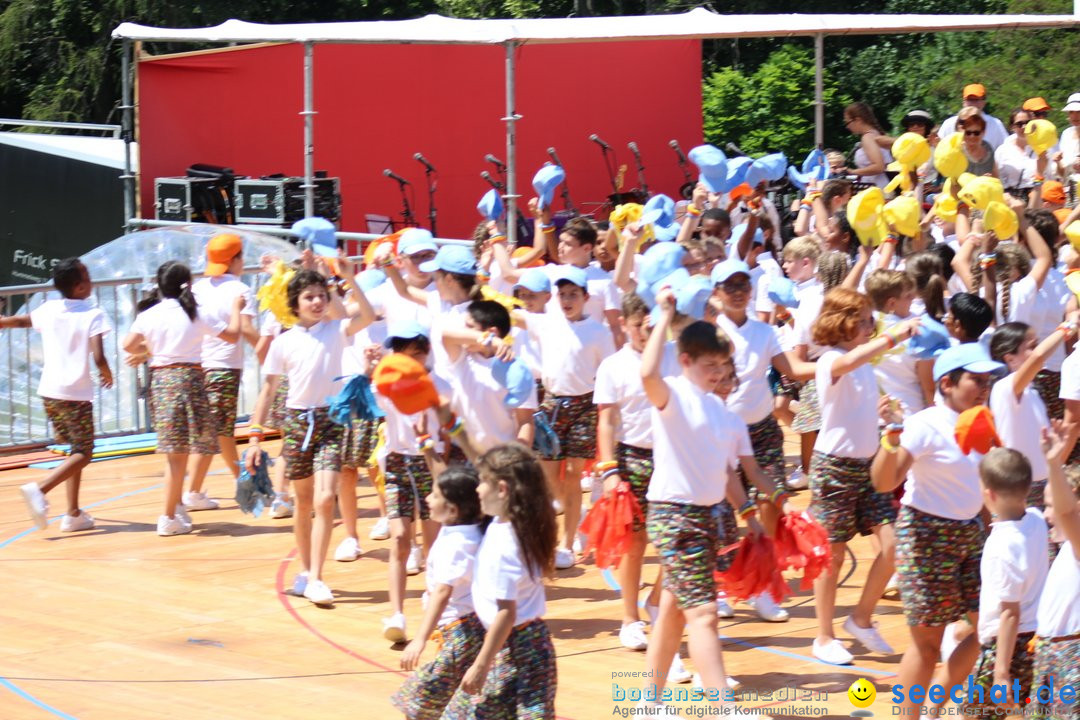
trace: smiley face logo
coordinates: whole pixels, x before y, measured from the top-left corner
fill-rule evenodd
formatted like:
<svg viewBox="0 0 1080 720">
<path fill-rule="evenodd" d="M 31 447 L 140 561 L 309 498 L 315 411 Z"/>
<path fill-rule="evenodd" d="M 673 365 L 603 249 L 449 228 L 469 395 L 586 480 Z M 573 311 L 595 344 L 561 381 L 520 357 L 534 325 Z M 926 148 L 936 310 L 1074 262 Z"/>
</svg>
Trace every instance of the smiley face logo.
<svg viewBox="0 0 1080 720">
<path fill-rule="evenodd" d="M 860 678 L 849 687 L 847 694 L 852 705 L 858 708 L 867 708 L 873 703 L 876 697 L 876 690 L 873 684 L 864 678 Z"/>
</svg>

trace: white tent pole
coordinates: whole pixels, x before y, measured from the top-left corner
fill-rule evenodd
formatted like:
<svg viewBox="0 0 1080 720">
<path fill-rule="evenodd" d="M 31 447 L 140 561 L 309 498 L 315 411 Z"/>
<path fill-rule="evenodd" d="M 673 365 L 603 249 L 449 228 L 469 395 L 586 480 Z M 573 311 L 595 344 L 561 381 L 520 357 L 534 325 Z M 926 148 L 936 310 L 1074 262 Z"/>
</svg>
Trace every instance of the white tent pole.
<svg viewBox="0 0 1080 720">
<path fill-rule="evenodd" d="M 130 62 L 133 51 L 133 42 L 129 39 L 124 39 L 122 45 L 122 89 L 121 116 L 122 136 L 124 143 L 124 173 L 119 177 L 122 181 L 124 202 L 124 233 L 128 231 L 129 224 L 135 217 L 135 178 L 132 167 L 131 145 L 134 139 L 134 107 L 132 99 L 132 85 L 133 81 Z"/>
<path fill-rule="evenodd" d="M 314 213 L 314 192 L 315 188 L 314 179 L 314 142 L 313 137 L 315 112 L 313 108 L 313 43 L 309 41 L 304 43 L 304 75 L 303 79 L 304 87 L 304 108 L 301 114 L 304 120 L 304 171 L 305 175 L 303 188 L 305 192 L 304 209 L 305 217 L 312 217 Z"/>
<path fill-rule="evenodd" d="M 814 102 L 815 118 L 815 147 L 822 148 L 824 141 L 824 111 L 823 88 L 824 42 L 824 34 L 818 32 L 815 36 L 815 98 Z M 1080 0 L 1074 0 L 1074 2 L 1080 2 Z"/>
<path fill-rule="evenodd" d="M 517 210 L 516 201 L 518 197 L 516 190 L 516 121 L 522 117 L 516 114 L 515 81 L 515 54 L 517 43 L 510 41 L 505 44 L 506 54 L 505 66 L 506 80 L 506 116 L 502 118 L 506 125 L 507 180 L 504 198 L 505 202 L 508 245 L 512 247 L 517 241 Z"/>
</svg>

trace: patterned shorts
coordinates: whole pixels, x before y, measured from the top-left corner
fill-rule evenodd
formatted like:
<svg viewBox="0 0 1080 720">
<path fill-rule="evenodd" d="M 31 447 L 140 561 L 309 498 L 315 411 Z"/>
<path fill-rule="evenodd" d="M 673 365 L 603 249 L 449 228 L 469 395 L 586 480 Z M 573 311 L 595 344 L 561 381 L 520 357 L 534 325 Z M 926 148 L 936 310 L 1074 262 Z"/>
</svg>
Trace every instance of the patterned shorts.
<svg viewBox="0 0 1080 720">
<path fill-rule="evenodd" d="M 721 550 L 727 546 L 739 541 L 738 526 L 734 509 L 728 501 L 724 500 L 718 505 L 719 521 L 719 546 Z M 735 558 L 735 553 L 725 553 L 719 552 L 717 557 L 716 570 L 722 572 L 728 570 Z"/>
<path fill-rule="evenodd" d="M 1064 416 L 1065 402 L 1060 396 L 1061 372 L 1044 369 L 1038 372 L 1033 383 L 1045 405 L 1050 419 L 1062 420 Z"/>
<path fill-rule="evenodd" d="M 643 518 L 647 515 L 648 504 L 646 498 L 648 487 L 653 471 L 653 454 L 652 450 L 629 445 L 618 442 L 615 452 L 619 473 L 623 481 L 628 483 L 631 491 L 639 503 Z M 632 528 L 634 532 L 642 531 L 645 527 L 644 519 L 640 521 L 635 518 Z"/>
<path fill-rule="evenodd" d="M 151 411 L 154 429 L 157 435 L 157 453 L 216 455 L 220 450 L 204 385 L 203 370 L 197 366 L 151 368 Z"/>
<path fill-rule="evenodd" d="M 980 588 L 980 562 L 986 534 L 980 519 L 962 520 L 947 519 L 925 513 L 908 506 L 902 506 L 896 523 L 897 555 L 896 567 L 904 613 L 909 626 L 942 626 L 978 611 Z"/>
<path fill-rule="evenodd" d="M 55 438 L 58 442 L 71 444 L 71 454 L 80 453 L 88 457 L 92 456 L 94 444 L 94 426 L 92 402 L 64 400 L 42 397 L 46 414 L 54 429 Z"/>
<path fill-rule="evenodd" d="M 239 391 L 242 371 L 238 369 L 204 369 L 204 383 L 211 413 L 213 425 L 216 433 L 219 437 L 230 437 L 234 436 Z"/>
<path fill-rule="evenodd" d="M 566 458 L 580 458 L 593 459 L 596 454 L 596 430 L 598 414 L 597 409 L 593 402 L 592 392 L 577 396 L 554 396 L 549 394 L 539 408 L 545 412 L 561 444 L 560 453 L 557 457 L 542 455 L 543 460 L 562 460 Z"/>
<path fill-rule="evenodd" d="M 342 460 L 342 467 L 356 469 L 365 468 L 378 441 L 378 429 L 382 419 L 367 420 L 358 418 L 352 420 L 349 426 L 345 428 L 344 450 Z"/>
<path fill-rule="evenodd" d="M 285 474 L 288 480 L 298 480 L 310 477 L 319 471 L 340 472 L 344 438 L 344 428 L 330 420 L 327 406 L 309 410 L 286 408 L 285 420 L 281 429 L 283 436 L 282 456 L 286 464 Z"/>
<path fill-rule="evenodd" d="M 1065 686 L 1080 688 L 1080 636 L 1070 639 L 1053 641 L 1037 638 L 1031 689 L 1034 696 L 1042 685 L 1050 688 L 1052 676 L 1055 693 L 1055 704 L 1036 705 L 1034 716 L 1038 718 L 1054 718 L 1058 720 L 1080 720 L 1080 699 L 1075 700 L 1070 704 L 1064 704 L 1056 693 Z M 1043 690 L 1040 700 L 1047 701 L 1046 690 Z"/>
<path fill-rule="evenodd" d="M 1009 670 L 1009 678 L 1019 680 L 1021 702 L 1029 696 L 1034 663 L 1034 653 L 1030 648 L 1035 632 L 1017 633 Z M 990 689 L 994 684 L 994 673 L 998 644 L 996 638 L 988 644 L 982 645 L 978 659 L 972 672 L 974 686 L 983 688 L 983 702 L 974 702 L 969 706 L 992 706 L 996 704 L 989 700 Z M 1010 700 L 1012 695 L 1012 686 L 1010 686 Z"/>
<path fill-rule="evenodd" d="M 651 502 L 648 509 L 647 530 L 650 541 L 657 550 L 664 573 L 664 587 L 674 595 L 679 608 L 683 610 L 714 602 L 716 598 L 716 583 L 714 577 L 718 552 L 721 548 L 719 537 L 719 505 L 703 506 L 675 503 Z"/>
<path fill-rule="evenodd" d="M 799 400 L 799 393 L 802 383 L 791 379 L 774 368 L 770 367 L 767 374 L 767 378 L 773 395 L 790 397 L 795 400 Z"/>
<path fill-rule="evenodd" d="M 776 419 L 771 414 L 764 419 L 747 427 L 754 456 L 766 477 L 778 487 L 783 487 L 785 476 L 783 445 L 783 433 Z M 764 501 L 757 488 L 751 484 L 740 465 L 738 472 L 748 498 L 755 501 Z"/>
<path fill-rule="evenodd" d="M 811 460 L 809 478 L 811 493 L 810 511 L 828 532 L 830 542 L 836 543 L 849 542 L 856 534 L 869 535 L 876 526 L 895 522 L 897 511 L 892 493 L 879 493 L 874 491 L 870 478 L 871 459 L 858 459 L 837 457 L 814 451 Z"/>
<path fill-rule="evenodd" d="M 815 380 L 809 380 L 801 388 L 799 392 L 799 405 L 791 426 L 792 431 L 801 434 L 819 431 L 821 426 L 820 408 Z"/>
<path fill-rule="evenodd" d="M 386 458 L 385 483 L 385 497 L 388 519 L 400 518 L 412 521 L 418 507 L 420 520 L 426 520 L 430 517 L 426 497 L 432 492 L 433 479 L 423 456 L 406 455 L 390 452 Z"/>
<path fill-rule="evenodd" d="M 278 386 L 273 397 L 269 415 L 269 425 L 275 429 L 281 430 L 284 426 L 287 417 L 285 404 L 288 392 L 288 377 L 283 375 L 280 379 Z"/>
<path fill-rule="evenodd" d="M 484 627 L 475 613 L 471 613 L 435 631 L 442 638 L 437 655 L 431 662 L 418 669 L 392 698 L 393 705 L 410 720 L 438 720 L 458 689 L 462 679 L 475 660 L 482 646 L 485 635 Z"/>
<path fill-rule="evenodd" d="M 1045 510 L 1045 495 L 1047 484 L 1047 479 L 1037 480 L 1032 482 L 1026 500 L 1026 506 L 1041 510 Z"/>
<path fill-rule="evenodd" d="M 541 619 L 535 619 L 513 628 L 504 646 L 498 653 L 480 694 L 471 697 L 462 692 L 456 693 L 443 717 L 449 720 L 550 720 L 555 717 L 555 698 L 557 687 L 556 655 L 546 623 Z"/>
</svg>

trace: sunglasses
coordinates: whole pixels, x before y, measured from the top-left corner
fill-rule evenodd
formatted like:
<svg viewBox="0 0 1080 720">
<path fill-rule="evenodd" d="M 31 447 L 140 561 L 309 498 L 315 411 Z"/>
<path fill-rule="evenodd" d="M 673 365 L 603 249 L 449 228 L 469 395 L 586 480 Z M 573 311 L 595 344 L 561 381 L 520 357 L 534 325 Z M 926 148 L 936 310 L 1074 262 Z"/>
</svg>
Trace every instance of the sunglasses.
<svg viewBox="0 0 1080 720">
<path fill-rule="evenodd" d="M 1020 128 L 1025 127 L 1028 121 L 1018 121 L 1013 123 L 1013 127 L 1017 127 Z"/>
<path fill-rule="evenodd" d="M 974 137 L 981 136 L 984 132 L 981 130 L 965 130 L 963 135 L 970 137 Z"/>
<path fill-rule="evenodd" d="M 1033 114 L 1035 118 L 1045 118 L 1049 115 L 1049 111 L 1034 111 Z"/>
</svg>

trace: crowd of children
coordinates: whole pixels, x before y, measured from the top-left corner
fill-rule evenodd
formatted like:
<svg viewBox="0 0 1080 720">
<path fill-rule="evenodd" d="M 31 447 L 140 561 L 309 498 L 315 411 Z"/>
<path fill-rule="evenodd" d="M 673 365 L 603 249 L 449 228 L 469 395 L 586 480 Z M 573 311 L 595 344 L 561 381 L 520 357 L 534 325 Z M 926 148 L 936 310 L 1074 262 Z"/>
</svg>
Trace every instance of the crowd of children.
<svg viewBox="0 0 1080 720">
<path fill-rule="evenodd" d="M 809 487 L 808 510 L 831 544 L 832 567 L 813 582 L 817 630 L 807 651 L 824 664 L 849 665 L 855 657 L 835 631 L 836 591 L 848 541 L 872 534 L 876 554 L 842 632 L 867 652 L 893 655 L 872 618 L 877 603 L 895 587 L 910 631 L 897 683 L 927 686 L 939 661 L 946 687 L 969 673 L 981 687 L 1019 680 L 1023 694 L 1052 674 L 1058 686 L 1080 684 L 1080 452 L 1080 349 L 1074 349 L 1080 285 L 1065 280 L 1080 264 L 1062 217 L 1012 201 L 1019 222 L 1011 235 L 985 228 L 981 211 L 963 206 L 952 221 L 928 212 L 913 238 L 891 226 L 875 247 L 858 239 L 845 214 L 853 192 L 849 179 L 828 179 L 808 193 L 788 242 L 762 186 L 721 193 L 707 178 L 663 220 L 620 209 L 608 223 L 576 218 L 558 226 L 544 198 L 532 203 L 534 242 L 512 252 L 497 216 L 477 227 L 476 247 L 438 243 L 423 229 L 410 228 L 378 244 L 362 273 L 350 259 L 305 253 L 287 282 L 284 312 L 261 319 L 243 274 L 243 243 L 227 232 L 209 240 L 204 279 L 177 260 L 163 265 L 122 342 L 125 363 L 149 366 L 149 405 L 166 478 L 158 535 L 190 533 L 192 512 L 218 508 L 204 486 L 207 468 L 219 452 L 234 477 L 270 461 L 262 449 L 266 426 L 284 437 L 273 518 L 293 517 L 300 569 L 291 591 L 321 606 L 335 601 L 323 577 L 338 505 L 346 535 L 331 557 L 348 562 L 363 556 L 356 530 L 357 481 L 372 479 L 379 489 L 380 519 L 371 537 L 390 541 L 386 640 L 404 644 L 402 669 L 416 670 L 393 700 L 407 717 L 553 717 L 557 664 L 545 615 L 545 579 L 582 561 L 583 486 L 609 497 L 625 486 L 641 508 L 618 572 L 622 646 L 644 655 L 655 688 L 691 679 L 678 653 L 684 632 L 701 687 L 727 689 L 738 684 L 726 674 L 716 620 L 734 612 L 714 573 L 732 562 L 722 550 L 740 536 L 775 536 L 796 491 Z M 25 316 L 0 318 L 0 327 L 30 327 L 42 334 L 45 361 L 39 391 L 57 438 L 72 445 L 69 457 L 48 477 L 20 488 L 36 524 L 46 526 L 48 492 L 66 481 L 69 501 L 61 532 L 94 527 L 78 502 L 79 479 L 93 449 L 91 358 L 106 388 L 113 382 L 100 338 L 112 328 L 89 299 L 93 283 L 77 259 L 55 266 L 56 298 Z M 242 461 L 233 437 L 244 342 L 256 347 L 263 379 Z M 370 415 L 335 418 L 330 402 L 353 377 L 368 378 L 375 392 Z M 989 407 L 1000 448 L 970 447 L 958 430 L 958 419 L 981 406 Z M 426 571 L 425 610 L 413 633 L 407 629 L 406 576 Z M 306 221 L 297 234 L 334 256 L 334 227 Z M 764 621 L 785 622 L 789 614 L 766 592 L 745 600 Z M 659 574 L 639 613 L 643 558 L 650 543 L 659 557 Z M 794 468 L 785 467 L 784 426 L 802 445 Z M 419 387 L 404 404 L 387 387 Z M 1047 707 L 1050 715 L 1078 717 L 1076 707 Z M 422 665 L 430 635 L 440 639 L 434 657 Z"/>
</svg>

